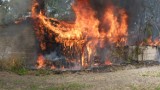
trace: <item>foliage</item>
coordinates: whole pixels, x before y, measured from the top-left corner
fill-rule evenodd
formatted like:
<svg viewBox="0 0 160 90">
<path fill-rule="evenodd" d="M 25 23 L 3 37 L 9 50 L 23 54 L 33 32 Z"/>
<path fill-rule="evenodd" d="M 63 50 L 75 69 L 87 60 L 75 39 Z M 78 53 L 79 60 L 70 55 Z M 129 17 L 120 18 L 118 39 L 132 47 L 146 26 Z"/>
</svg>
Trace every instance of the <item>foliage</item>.
<svg viewBox="0 0 160 90">
<path fill-rule="evenodd" d="M 0 24 L 4 25 L 2 24 L 7 24 L 13 22 L 17 19 L 20 18 L 25 17 L 26 14 L 29 14 L 27 13 L 31 10 L 29 10 L 31 6 L 31 0 L 3 0 L 5 1 L 1 1 L 0 4 Z"/>
<path fill-rule="evenodd" d="M 49 75 L 51 74 L 51 71 L 44 69 L 40 69 L 36 71 L 35 74 L 36 76 L 40 76 Z"/>
<path fill-rule="evenodd" d="M 46 9 L 47 13 L 48 16 L 53 17 L 54 17 L 60 20 L 64 20 L 68 19 L 73 18 L 73 14 L 74 15 L 71 9 L 71 4 L 72 0 L 49 0 L 45 2 Z"/>
<path fill-rule="evenodd" d="M 160 90 L 160 85 L 156 87 L 155 90 Z"/>
<path fill-rule="evenodd" d="M 29 70 L 24 67 L 13 67 L 11 71 L 19 75 L 24 75 L 28 74 L 28 72 Z"/>
<path fill-rule="evenodd" d="M 136 61 L 137 63 L 141 57 L 138 56 L 142 56 L 143 58 L 143 53 L 146 48 L 147 47 L 135 46 L 120 46 L 122 47 L 118 47 L 112 48 L 111 52 L 113 52 L 111 54 L 114 60 L 115 58 L 116 62 L 117 60 L 121 61 L 120 60 L 125 62 L 126 63 L 131 63 Z"/>
<path fill-rule="evenodd" d="M 0 70 L 4 71 L 2 70 L 4 70 L 13 72 L 19 75 L 23 75 L 27 74 L 28 70 L 28 69 L 25 68 L 25 63 L 21 56 L 17 56 L 16 55 L 12 56 L 10 58 L 6 59 L 1 59 L 0 62 Z"/>
<path fill-rule="evenodd" d="M 147 25 L 144 32 L 146 33 L 147 37 L 148 37 L 152 36 L 153 32 L 152 34 L 153 28 L 154 27 L 150 24 L 147 24 Z"/>
</svg>

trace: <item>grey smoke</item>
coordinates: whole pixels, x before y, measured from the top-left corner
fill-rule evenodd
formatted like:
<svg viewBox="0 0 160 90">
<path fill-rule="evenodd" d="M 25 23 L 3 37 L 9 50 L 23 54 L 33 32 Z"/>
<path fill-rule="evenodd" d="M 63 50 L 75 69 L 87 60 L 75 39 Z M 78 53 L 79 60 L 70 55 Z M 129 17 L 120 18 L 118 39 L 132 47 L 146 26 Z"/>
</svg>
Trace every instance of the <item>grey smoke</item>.
<svg viewBox="0 0 160 90">
<path fill-rule="evenodd" d="M 13 22 L 18 19 L 21 18 L 25 18 L 30 11 L 31 10 L 32 0 L 0 0 L 0 52 L 0 60 L 6 60 L 12 57 L 21 58 L 21 60 L 27 61 L 26 62 L 26 64 L 34 64 L 37 54 L 37 47 L 36 43 L 35 34 L 32 25 L 26 21 L 25 21 L 20 24 L 14 24 Z"/>
<path fill-rule="evenodd" d="M 152 30 L 153 38 L 157 37 L 158 35 L 159 37 L 160 29 L 160 23 L 159 25 L 160 19 L 160 11 L 159 7 L 160 3 L 160 0 L 126 0 L 125 4 L 125 8 L 126 8 L 129 15 L 129 30 L 128 28 L 129 32 L 130 40 L 129 40 L 130 42 L 128 43 L 132 44 L 136 43 L 136 42 L 145 38 L 146 38 L 146 37 L 145 33 L 144 35 L 145 29 L 147 26 L 147 25 L 151 25 L 152 26 Z"/>
<path fill-rule="evenodd" d="M 65 57 L 61 55 L 62 56 L 58 56 L 57 52 L 55 51 L 53 52 L 49 53 L 51 54 L 46 54 L 45 57 L 46 60 L 55 61 L 61 60 L 65 60 Z"/>
<path fill-rule="evenodd" d="M 6 24 L 12 22 L 17 19 L 20 18 L 26 17 L 24 16 L 28 14 L 29 11 L 30 13 L 32 2 L 32 0 L 3 0 L 2 2 L 1 0 L 0 11 L 0 24 Z"/>
</svg>

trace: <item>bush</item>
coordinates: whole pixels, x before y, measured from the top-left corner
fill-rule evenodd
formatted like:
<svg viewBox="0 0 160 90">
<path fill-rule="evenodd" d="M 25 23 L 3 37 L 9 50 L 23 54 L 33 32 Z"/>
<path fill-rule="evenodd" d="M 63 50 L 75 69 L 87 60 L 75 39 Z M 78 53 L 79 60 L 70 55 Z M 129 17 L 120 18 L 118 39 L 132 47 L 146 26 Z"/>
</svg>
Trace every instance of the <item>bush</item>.
<svg viewBox="0 0 160 90">
<path fill-rule="evenodd" d="M 22 57 L 23 56 L 12 55 L 10 58 L 6 59 L 1 59 L 0 62 L 0 70 L 2 71 L 6 70 L 4 71 L 11 71 L 20 75 L 22 75 L 26 74 L 28 70 L 25 68 L 25 63 Z"/>
</svg>

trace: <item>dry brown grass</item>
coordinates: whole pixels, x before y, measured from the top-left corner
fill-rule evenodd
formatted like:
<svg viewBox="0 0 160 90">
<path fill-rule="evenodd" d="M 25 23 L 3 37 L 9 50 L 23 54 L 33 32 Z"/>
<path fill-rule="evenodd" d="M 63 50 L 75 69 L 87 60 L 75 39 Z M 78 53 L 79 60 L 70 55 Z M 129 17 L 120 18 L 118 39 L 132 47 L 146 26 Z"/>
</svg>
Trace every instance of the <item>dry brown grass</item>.
<svg viewBox="0 0 160 90">
<path fill-rule="evenodd" d="M 6 71 L 13 72 L 19 75 L 26 75 L 28 73 L 28 69 L 26 69 L 24 60 L 23 60 L 22 56 L 14 55 L 13 56 L 7 59 L 1 59 L 0 62 L 0 71 Z"/>
<path fill-rule="evenodd" d="M 22 56 L 16 55 L 12 55 L 12 56 L 6 59 L 1 59 L 0 62 L 0 69 L 3 70 L 12 70 L 14 68 L 20 68 L 24 66 L 24 59 L 23 61 Z"/>
</svg>

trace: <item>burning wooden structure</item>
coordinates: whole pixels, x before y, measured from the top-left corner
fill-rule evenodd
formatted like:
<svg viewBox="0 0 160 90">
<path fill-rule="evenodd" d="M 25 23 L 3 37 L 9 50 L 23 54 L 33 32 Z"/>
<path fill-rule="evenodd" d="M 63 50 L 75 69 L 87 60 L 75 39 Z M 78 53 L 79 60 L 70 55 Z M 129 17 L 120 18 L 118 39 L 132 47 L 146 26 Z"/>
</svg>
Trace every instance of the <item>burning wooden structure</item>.
<svg viewBox="0 0 160 90">
<path fill-rule="evenodd" d="M 130 59 L 130 55 L 130 52 L 132 55 L 134 50 L 138 50 L 134 53 L 138 56 L 137 60 L 139 60 L 139 50 L 143 49 L 144 48 L 138 48 L 132 47 L 132 46 L 127 49 L 126 49 L 128 38 L 128 25 L 127 20 L 128 22 L 128 16 L 126 10 L 111 3 L 105 7 L 103 11 L 101 16 L 97 15 L 97 11 L 93 9 L 93 8 L 90 3 L 90 0 L 77 0 L 73 3 L 72 8 L 75 14 L 76 18 L 77 19 L 73 22 L 61 21 L 54 18 L 50 18 L 46 16 L 45 15 L 44 4 L 44 0 L 35 0 L 33 1 L 32 10 L 32 17 L 35 22 L 35 28 L 37 37 L 39 41 L 40 50 L 38 59 L 37 60 L 37 67 L 38 69 L 48 67 L 52 69 L 60 68 L 65 69 L 63 68 L 72 69 L 83 69 L 92 67 L 96 66 L 107 65 L 112 65 L 111 59 L 115 60 L 120 59 Z M 159 44 L 159 40 L 156 41 L 148 40 L 148 42 L 140 44 L 138 45 L 145 45 L 146 43 L 152 46 L 160 45 Z M 58 48 L 58 50 L 57 51 L 54 49 Z M 136 57 L 132 57 L 131 59 L 133 59 Z M 131 50 L 134 49 L 133 51 Z M 116 55 L 115 57 L 113 56 Z"/>
</svg>

